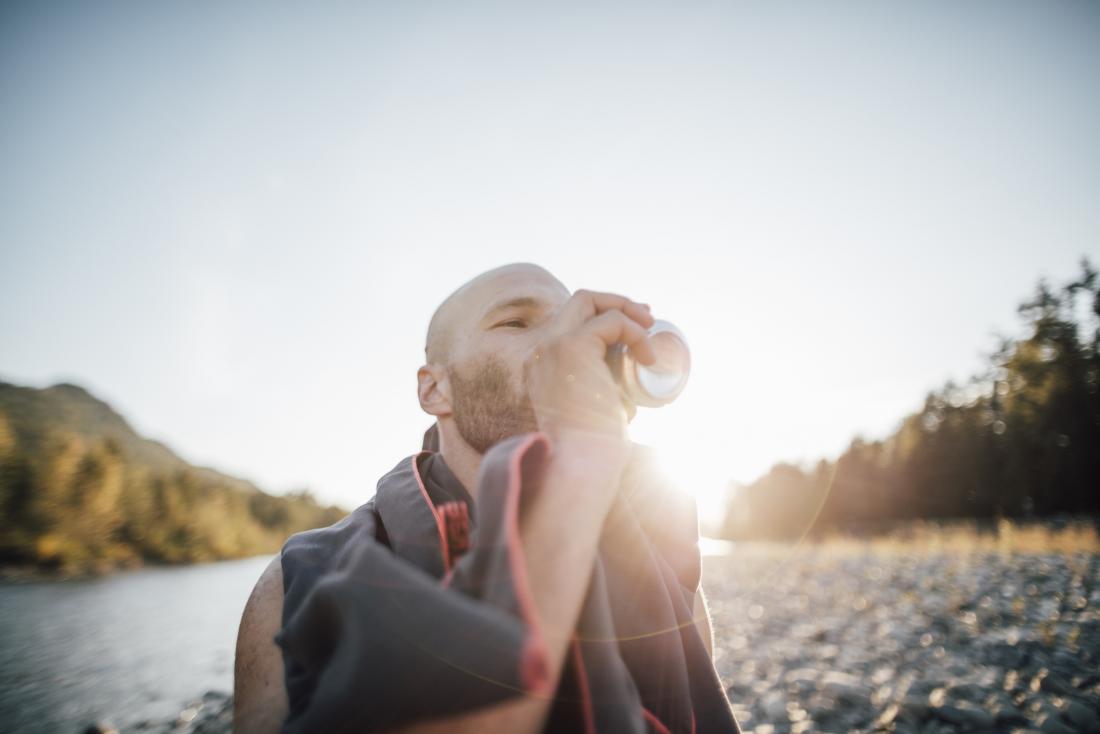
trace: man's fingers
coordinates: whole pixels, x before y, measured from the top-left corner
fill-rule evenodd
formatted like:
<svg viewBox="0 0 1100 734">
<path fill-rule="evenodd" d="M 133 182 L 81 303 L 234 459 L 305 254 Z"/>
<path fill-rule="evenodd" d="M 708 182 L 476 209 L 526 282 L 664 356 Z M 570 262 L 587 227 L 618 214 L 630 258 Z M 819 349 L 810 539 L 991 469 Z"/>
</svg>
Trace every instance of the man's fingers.
<svg viewBox="0 0 1100 734">
<path fill-rule="evenodd" d="M 645 329 L 636 321 L 628 317 L 620 310 L 610 309 L 590 319 L 581 327 L 581 331 L 593 334 L 602 340 L 607 347 L 618 342 L 627 345 L 634 358 L 647 366 L 656 363 L 656 354 Z"/>
<path fill-rule="evenodd" d="M 579 289 L 566 303 L 557 317 L 562 333 L 571 330 L 598 315 L 613 310 L 618 310 L 643 327 L 648 328 L 655 322 L 647 306 L 617 294 Z"/>
</svg>

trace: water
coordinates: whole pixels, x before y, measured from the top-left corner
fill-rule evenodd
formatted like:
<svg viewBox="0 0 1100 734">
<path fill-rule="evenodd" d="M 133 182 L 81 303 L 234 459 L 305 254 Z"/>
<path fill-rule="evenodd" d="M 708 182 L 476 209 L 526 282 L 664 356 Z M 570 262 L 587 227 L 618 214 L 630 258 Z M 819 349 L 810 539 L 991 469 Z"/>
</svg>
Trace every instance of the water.
<svg viewBox="0 0 1100 734">
<path fill-rule="evenodd" d="M 235 641 L 241 614 L 251 588 L 273 556 L 261 556 L 249 559 L 181 567 L 143 569 L 90 580 L 0 585 L 0 731 L 75 734 L 89 723 L 103 720 L 122 727 L 147 719 L 160 721 L 175 717 L 187 701 L 209 690 L 232 691 Z M 701 538 L 701 550 L 704 556 L 726 555 L 732 543 Z"/>
<path fill-rule="evenodd" d="M 80 733 L 82 726 L 100 719 L 122 727 L 144 719 L 171 720 L 187 701 L 209 690 L 232 691 L 235 640 L 241 615 L 251 588 L 273 556 L 262 556 L 241 560 L 181 567 L 143 569 L 90 580 L 0 585 L 0 731 Z"/>
<path fill-rule="evenodd" d="M 700 552 L 702 556 L 726 556 L 732 553 L 735 546 L 734 542 L 722 539 L 718 539 L 706 537 L 700 537 L 699 542 Z"/>
</svg>

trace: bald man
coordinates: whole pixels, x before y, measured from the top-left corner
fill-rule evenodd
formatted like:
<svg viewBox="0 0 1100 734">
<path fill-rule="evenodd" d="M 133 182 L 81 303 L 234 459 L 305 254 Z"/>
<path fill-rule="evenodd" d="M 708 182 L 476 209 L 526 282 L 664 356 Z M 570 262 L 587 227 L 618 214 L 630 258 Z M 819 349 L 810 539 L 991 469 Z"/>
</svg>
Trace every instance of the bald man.
<svg viewBox="0 0 1100 734">
<path fill-rule="evenodd" d="M 543 732 L 568 655 L 577 656 L 575 633 L 598 556 L 601 534 L 633 451 L 626 428 L 632 414 L 604 360 L 608 346 L 622 342 L 643 365 L 656 360 L 645 330 L 654 323 L 648 306 L 617 294 L 583 290 L 572 293 L 546 269 L 525 262 L 489 270 L 460 287 L 439 306 L 429 323 L 424 364 L 417 371 L 420 408 L 434 417 L 438 451 L 429 453 L 424 471 L 429 492 L 442 491 L 444 504 L 462 510 L 479 502 L 479 480 L 487 453 L 516 437 L 537 436 L 550 446 L 537 493 L 531 493 L 518 520 L 524 581 L 541 631 L 539 662 L 549 687 L 452 715 L 412 722 L 391 731 L 418 732 Z M 283 653 L 275 640 L 285 622 L 283 563 L 290 542 L 257 581 L 240 623 L 235 670 L 235 731 L 246 734 L 279 732 L 289 712 Z M 692 634 L 706 646 L 708 683 L 713 677 L 711 632 L 702 592 L 694 595 Z M 646 708 L 644 720 L 651 731 L 668 731 Z M 738 731 L 731 715 L 710 730 Z M 448 550 L 442 551 L 447 564 L 428 571 L 450 576 Z M 585 724 L 595 721 L 590 710 Z"/>
</svg>

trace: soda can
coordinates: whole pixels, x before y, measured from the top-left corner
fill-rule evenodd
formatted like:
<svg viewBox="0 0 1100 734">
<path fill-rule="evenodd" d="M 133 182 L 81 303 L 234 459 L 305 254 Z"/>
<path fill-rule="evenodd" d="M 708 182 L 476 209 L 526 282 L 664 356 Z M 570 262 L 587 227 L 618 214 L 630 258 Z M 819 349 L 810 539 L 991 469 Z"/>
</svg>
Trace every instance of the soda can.
<svg viewBox="0 0 1100 734">
<path fill-rule="evenodd" d="M 659 407 L 668 404 L 677 398 L 685 386 L 690 373 L 690 352 L 686 339 L 681 331 L 670 322 L 658 319 L 647 331 L 658 361 L 649 367 L 634 360 L 623 343 L 612 345 L 607 352 L 606 361 L 621 389 L 623 400 L 636 406 Z"/>
</svg>

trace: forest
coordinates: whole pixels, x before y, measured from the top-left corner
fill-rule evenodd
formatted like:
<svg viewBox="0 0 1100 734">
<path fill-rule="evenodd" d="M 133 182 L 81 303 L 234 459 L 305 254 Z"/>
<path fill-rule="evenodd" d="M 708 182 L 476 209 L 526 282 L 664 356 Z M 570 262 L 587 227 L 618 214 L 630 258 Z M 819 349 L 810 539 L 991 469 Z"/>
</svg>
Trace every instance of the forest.
<svg viewBox="0 0 1100 734">
<path fill-rule="evenodd" d="M 857 437 L 836 461 L 822 460 L 811 466 L 781 463 L 749 485 L 732 488 L 730 508 L 721 535 L 733 539 L 785 539 L 841 532 L 875 532 L 913 520 L 988 519 L 1002 518 L 1027 520 L 1070 515 L 1100 515 L 1100 280 L 1089 260 L 1083 259 L 1077 277 L 1057 286 L 1040 280 L 1033 294 L 1017 307 L 1023 330 L 1014 338 L 1000 337 L 981 372 L 962 382 L 949 382 L 926 396 L 920 410 L 904 417 L 895 431 L 884 439 L 870 441 Z"/>
<path fill-rule="evenodd" d="M 248 482 L 209 469 L 191 466 L 159 443 L 140 437 L 113 409 L 78 386 L 63 383 L 42 390 L 0 383 L 0 566 L 76 575 L 150 563 L 176 564 L 235 558 L 276 552 L 291 533 L 330 524 L 347 514 L 341 507 L 323 507 L 305 490 L 282 496 L 267 495 Z"/>
</svg>

